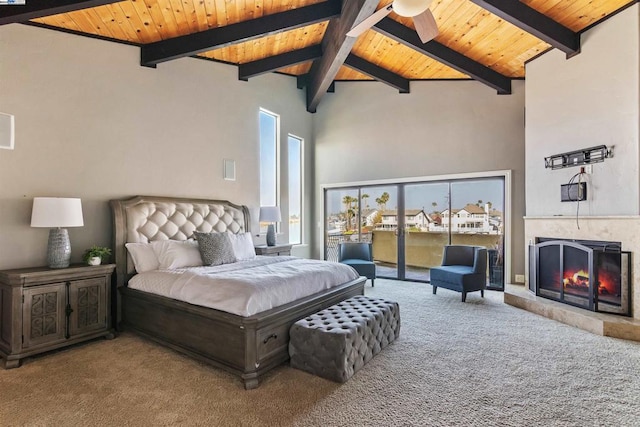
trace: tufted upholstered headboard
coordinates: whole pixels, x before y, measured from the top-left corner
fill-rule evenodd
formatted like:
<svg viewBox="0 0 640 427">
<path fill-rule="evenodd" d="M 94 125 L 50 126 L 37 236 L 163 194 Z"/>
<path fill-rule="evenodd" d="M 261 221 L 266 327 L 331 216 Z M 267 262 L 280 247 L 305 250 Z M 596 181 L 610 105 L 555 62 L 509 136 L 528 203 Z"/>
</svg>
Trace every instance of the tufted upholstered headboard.
<svg viewBox="0 0 640 427">
<path fill-rule="evenodd" d="M 132 261 L 125 248 L 125 244 L 131 242 L 145 243 L 157 240 L 185 240 L 191 237 L 195 231 L 210 232 L 224 232 L 229 231 L 235 233 L 250 232 L 250 220 L 248 208 L 225 201 L 151 196 L 137 196 L 129 199 L 115 200 L 110 201 L 113 217 L 114 247 L 116 267 L 117 285 L 122 287 L 135 272 Z"/>
</svg>

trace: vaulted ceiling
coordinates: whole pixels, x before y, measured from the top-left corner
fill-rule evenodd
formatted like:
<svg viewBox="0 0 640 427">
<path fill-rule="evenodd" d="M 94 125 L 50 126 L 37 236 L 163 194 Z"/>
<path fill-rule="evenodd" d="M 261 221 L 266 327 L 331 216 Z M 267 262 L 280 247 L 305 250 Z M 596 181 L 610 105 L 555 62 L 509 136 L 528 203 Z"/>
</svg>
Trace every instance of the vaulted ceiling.
<svg viewBox="0 0 640 427">
<path fill-rule="evenodd" d="M 189 56 L 237 65 L 239 79 L 246 80 L 271 71 L 295 76 L 298 87 L 307 91 L 307 111 L 314 112 L 326 92 L 332 90 L 334 81 L 375 80 L 391 86 L 401 92 L 409 92 L 411 80 L 474 79 L 504 95 L 511 93 L 511 80 L 525 78 L 525 62 L 550 49 L 559 49 L 570 57 L 580 52 L 580 33 L 639 0 L 436 0 L 429 6 L 439 28 L 439 36 L 423 44 L 416 34 L 413 20 L 391 13 L 357 38 L 346 35 L 349 30 L 377 10 L 390 4 L 391 0 L 103 0 L 27 0 L 25 5 L 4 6 L 0 8 L 0 25 L 19 22 L 141 46 L 141 66 L 156 67 L 167 61 Z"/>
</svg>

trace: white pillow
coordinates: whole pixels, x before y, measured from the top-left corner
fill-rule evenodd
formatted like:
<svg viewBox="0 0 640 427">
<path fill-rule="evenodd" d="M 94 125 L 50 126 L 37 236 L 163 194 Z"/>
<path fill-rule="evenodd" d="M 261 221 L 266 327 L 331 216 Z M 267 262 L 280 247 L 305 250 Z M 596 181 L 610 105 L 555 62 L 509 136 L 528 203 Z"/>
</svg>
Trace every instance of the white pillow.
<svg viewBox="0 0 640 427">
<path fill-rule="evenodd" d="M 230 238 L 232 247 L 236 260 L 240 261 L 245 260 L 251 260 L 256 258 L 255 250 L 251 235 L 250 233 L 242 233 L 236 234 L 232 233 L 228 233 Z"/>
<path fill-rule="evenodd" d="M 125 246 L 129 253 L 133 261 L 135 269 L 138 273 L 155 270 L 159 269 L 160 264 L 157 255 L 153 248 L 154 242 L 149 243 L 126 243 Z"/>
<path fill-rule="evenodd" d="M 159 262 L 159 269 L 171 269 L 203 265 L 199 250 L 198 243 L 194 240 L 177 241 L 175 240 L 160 240 L 157 245 L 152 245 Z"/>
</svg>

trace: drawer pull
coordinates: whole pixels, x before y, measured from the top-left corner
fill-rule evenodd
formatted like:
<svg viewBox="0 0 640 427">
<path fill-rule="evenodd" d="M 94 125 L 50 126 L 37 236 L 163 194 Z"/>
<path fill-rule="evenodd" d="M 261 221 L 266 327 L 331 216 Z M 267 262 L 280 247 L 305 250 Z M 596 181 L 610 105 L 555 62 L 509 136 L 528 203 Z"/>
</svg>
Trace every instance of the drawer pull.
<svg viewBox="0 0 640 427">
<path fill-rule="evenodd" d="M 274 333 L 270 335 L 263 340 L 263 344 L 266 344 L 269 340 L 273 339 L 277 339 L 278 338 L 277 334 Z"/>
</svg>

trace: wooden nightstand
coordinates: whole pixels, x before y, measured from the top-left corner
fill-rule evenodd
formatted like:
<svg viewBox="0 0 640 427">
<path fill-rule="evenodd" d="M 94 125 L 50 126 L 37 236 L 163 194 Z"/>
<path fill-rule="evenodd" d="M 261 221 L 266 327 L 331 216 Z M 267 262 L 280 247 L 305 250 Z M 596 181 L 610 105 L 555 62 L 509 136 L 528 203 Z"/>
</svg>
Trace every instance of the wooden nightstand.
<svg viewBox="0 0 640 427">
<path fill-rule="evenodd" d="M 115 264 L 90 266 L 82 264 L 60 269 L 51 269 L 47 267 L 30 268 L 0 271 L 0 354 L 5 360 L 5 369 L 19 367 L 21 359 L 44 352 L 102 336 L 109 338 L 114 336 L 111 327 L 111 277 Z"/>
<path fill-rule="evenodd" d="M 292 244 L 277 244 L 274 246 L 269 246 L 263 245 L 255 246 L 256 255 L 265 255 L 269 256 L 290 255 L 291 253 Z"/>
</svg>

